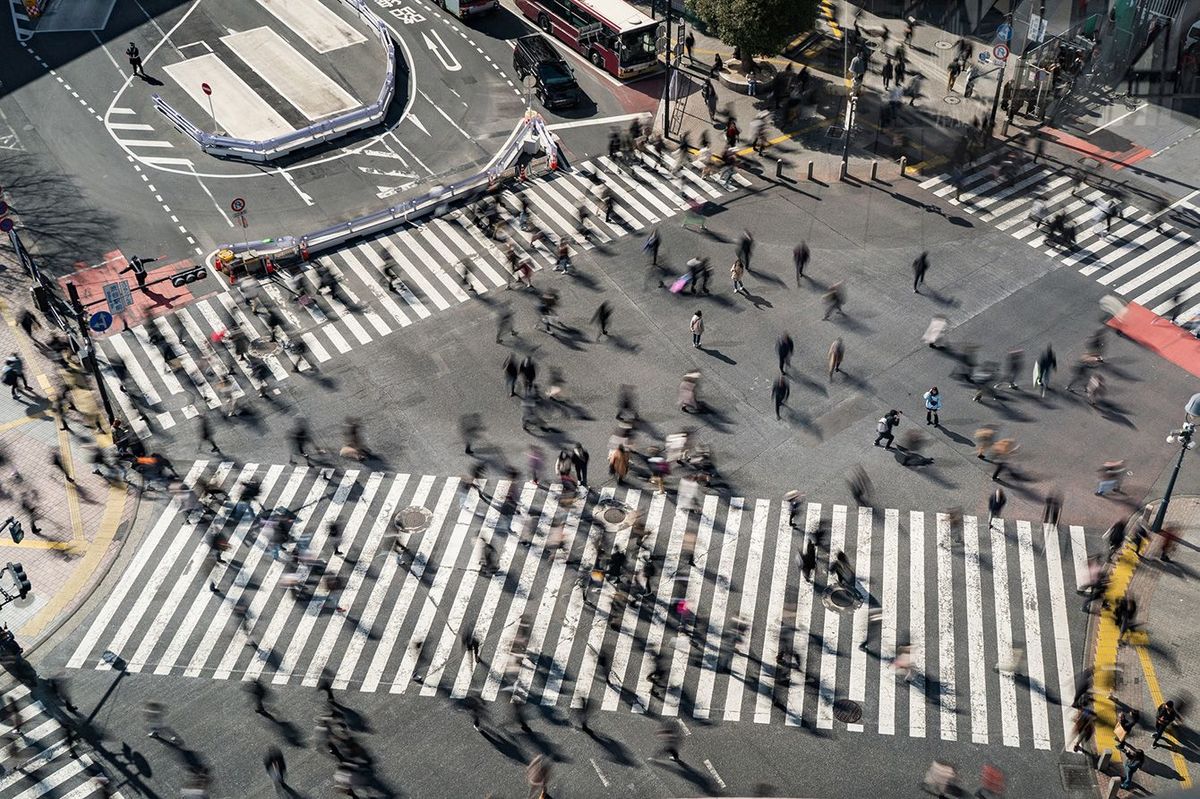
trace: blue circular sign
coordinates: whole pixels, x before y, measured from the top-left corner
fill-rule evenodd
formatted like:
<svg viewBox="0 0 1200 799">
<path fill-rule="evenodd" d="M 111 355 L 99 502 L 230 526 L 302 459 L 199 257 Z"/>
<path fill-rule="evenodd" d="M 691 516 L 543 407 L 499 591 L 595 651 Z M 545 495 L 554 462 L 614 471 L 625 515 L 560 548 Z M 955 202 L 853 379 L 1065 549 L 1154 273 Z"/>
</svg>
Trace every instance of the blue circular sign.
<svg viewBox="0 0 1200 799">
<path fill-rule="evenodd" d="M 1013 33 L 1013 29 L 1011 24 L 1003 23 L 997 28 L 996 38 L 1001 39 L 1007 42 L 1012 40 Z"/>
<path fill-rule="evenodd" d="M 113 319 L 112 314 L 106 311 L 98 311 L 91 316 L 89 320 L 89 328 L 96 332 L 102 332 L 106 330 L 112 325 Z"/>
</svg>

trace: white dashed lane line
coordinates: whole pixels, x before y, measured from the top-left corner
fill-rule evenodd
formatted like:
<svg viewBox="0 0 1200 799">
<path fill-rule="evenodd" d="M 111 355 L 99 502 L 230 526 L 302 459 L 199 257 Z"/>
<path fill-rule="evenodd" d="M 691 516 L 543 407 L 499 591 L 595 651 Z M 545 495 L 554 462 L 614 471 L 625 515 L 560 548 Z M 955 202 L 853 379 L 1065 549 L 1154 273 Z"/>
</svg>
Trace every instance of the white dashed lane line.
<svg viewBox="0 0 1200 799">
<path fill-rule="evenodd" d="M 195 244 L 195 240 L 184 226 L 178 224 L 179 220 L 172 214 L 170 208 L 163 201 L 153 184 L 149 184 L 149 178 L 135 162 L 133 157 L 127 154 L 127 158 L 141 178 L 156 201 L 192 246 L 196 255 L 203 255 L 203 250 Z M 63 86 L 99 123 L 104 124 L 104 120 L 84 98 L 80 95 L 26 43 L 21 44 L 31 57 Z M 113 124 L 115 128 L 134 130 L 153 130 L 151 126 L 138 123 L 126 123 L 124 124 Z M 169 142 L 141 142 L 149 146 L 172 148 Z M 135 113 L 132 109 L 121 108 L 112 110 L 114 114 L 131 115 Z"/>
</svg>

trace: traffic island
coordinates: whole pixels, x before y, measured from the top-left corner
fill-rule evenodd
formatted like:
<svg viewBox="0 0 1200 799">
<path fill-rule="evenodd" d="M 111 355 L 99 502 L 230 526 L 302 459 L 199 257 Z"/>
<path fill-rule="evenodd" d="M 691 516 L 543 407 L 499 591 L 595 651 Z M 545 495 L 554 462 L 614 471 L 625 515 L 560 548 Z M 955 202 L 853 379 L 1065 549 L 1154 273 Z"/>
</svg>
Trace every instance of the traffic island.
<svg viewBox="0 0 1200 799">
<path fill-rule="evenodd" d="M 362 0 L 264 0 L 246 5 L 221 0 L 190 11 L 172 37 L 197 45 L 162 49 L 140 80 L 157 89 L 150 97 L 154 110 L 209 156 L 255 162 L 275 161 L 383 122 L 396 93 L 397 68 L 395 46 L 385 24 Z M 142 156 L 174 163 L 181 161 L 176 154 Z M 122 100 L 124 89 L 117 100 L 137 111 L 133 101 L 140 91 Z M 123 131 L 123 121 L 110 119 L 109 127 Z"/>
</svg>

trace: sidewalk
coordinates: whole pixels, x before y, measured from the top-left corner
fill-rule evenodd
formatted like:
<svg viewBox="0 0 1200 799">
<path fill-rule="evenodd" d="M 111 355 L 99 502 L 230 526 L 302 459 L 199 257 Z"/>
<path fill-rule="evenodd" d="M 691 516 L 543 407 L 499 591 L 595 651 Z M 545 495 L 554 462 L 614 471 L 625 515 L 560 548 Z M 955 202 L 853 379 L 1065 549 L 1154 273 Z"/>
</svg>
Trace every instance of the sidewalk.
<svg viewBox="0 0 1200 799">
<path fill-rule="evenodd" d="M 53 365 L 16 325 L 20 308 L 0 299 L 0 352 L 5 357 L 14 352 L 22 355 L 31 392 L 18 392 L 19 400 L 12 400 L 7 391 L 0 392 L 0 522 L 13 516 L 22 526 L 25 540 L 15 545 L 8 530 L 0 535 L 0 567 L 12 561 L 21 563 L 33 587 L 26 599 L 14 601 L 0 610 L 0 617 L 27 651 L 49 635 L 85 600 L 111 563 L 133 519 L 139 501 L 123 488 L 111 488 L 105 480 L 91 472 L 90 447 L 110 445 L 107 434 L 99 438 L 77 418 L 69 420 L 70 430 L 62 430 L 46 399 L 57 386 Z M 86 412 L 96 402 L 91 394 L 76 390 L 73 401 Z M 57 452 L 67 473 L 75 479 L 73 484 L 51 461 Z M 12 578 L 8 574 L 2 576 L 4 589 L 15 595 Z M 34 335 L 46 339 L 49 331 L 35 328 Z M 31 520 L 36 515 L 37 532 Z"/>
<path fill-rule="evenodd" d="M 1121 583 L 1127 582 L 1126 595 L 1137 600 L 1137 626 L 1121 640 L 1111 612 L 1106 610 L 1093 622 L 1097 676 L 1115 667 L 1116 679 L 1111 701 L 1098 681 L 1096 701 L 1097 718 L 1096 751 L 1113 750 L 1113 760 L 1105 772 L 1111 777 L 1122 776 L 1121 754 L 1115 750 L 1114 725 L 1116 712 L 1128 707 L 1140 712 L 1140 721 L 1127 741 L 1145 753 L 1145 763 L 1134 779 L 1133 791 L 1118 790 L 1115 796 L 1124 797 L 1191 788 L 1200 765 L 1200 746 L 1197 668 L 1200 664 L 1200 647 L 1193 616 L 1200 601 L 1200 497 L 1174 497 L 1168 509 L 1164 529 L 1174 529 L 1180 536 L 1168 563 L 1161 558 L 1162 537 L 1156 537 L 1140 558 L 1127 546 L 1115 567 L 1106 598 L 1113 602 L 1122 592 Z M 1156 708 L 1167 699 L 1174 700 L 1183 718 L 1156 748 L 1151 745 Z M 1101 796 L 1105 796 L 1109 779 L 1100 779 Z M 1148 506 L 1146 519 L 1152 519 L 1157 505 Z"/>
<path fill-rule="evenodd" d="M 979 116 L 989 112 L 996 84 L 995 75 L 985 75 L 976 80 L 972 99 L 963 97 L 965 75 L 960 78 L 954 91 L 945 90 L 947 70 L 959 37 L 925 25 L 918 27 L 908 51 L 909 74 L 919 74 L 925 79 L 921 97 L 910 107 L 906 97 L 894 124 L 880 125 L 885 93 L 881 73 L 884 62 L 881 50 L 891 53 L 903 40 L 904 20 L 880 17 L 864 12 L 858 20 L 873 55 L 859 95 L 850 157 L 896 162 L 903 154 L 914 171 L 929 171 L 962 154 L 964 136 Z M 718 112 L 732 112 L 744 137 L 748 134 L 751 121 L 765 110 L 770 159 L 813 160 L 820 178 L 836 177 L 844 143 L 841 131 L 846 116 L 847 88 L 844 69 L 848 60 L 843 29 L 852 26 L 856 7 L 842 2 L 837 9 L 825 2 L 818 17 L 817 37 L 800 37 L 793 43 L 798 48 L 781 57 L 756 59 L 782 70 L 790 65 L 794 73 L 808 70 L 813 96 L 788 123 L 777 118 L 769 86 L 761 85 L 758 96 L 749 96 L 712 80 Z M 737 77 L 737 62 L 732 60 L 732 47 L 695 30 L 694 60 L 682 57 L 683 69 L 695 83 L 693 91 L 671 103 L 684 103 L 684 119 L 676 138 L 685 135 L 694 148 L 698 149 L 701 133 L 706 132 L 715 149 L 723 140 L 721 124 L 711 121 L 699 90 L 708 78 L 714 56 L 720 54 L 729 76 Z M 968 38 L 977 53 L 987 48 L 987 43 Z M 660 131 L 664 128 L 664 114 L 655 118 Z M 738 151 L 744 158 L 752 153 L 748 146 Z"/>
</svg>

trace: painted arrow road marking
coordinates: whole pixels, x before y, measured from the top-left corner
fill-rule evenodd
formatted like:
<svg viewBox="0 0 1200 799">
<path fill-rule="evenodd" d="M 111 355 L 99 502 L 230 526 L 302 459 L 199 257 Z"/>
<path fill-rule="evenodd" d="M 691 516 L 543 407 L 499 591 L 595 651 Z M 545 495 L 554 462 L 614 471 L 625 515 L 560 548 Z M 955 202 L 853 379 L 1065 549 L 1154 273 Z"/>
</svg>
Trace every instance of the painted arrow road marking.
<svg viewBox="0 0 1200 799">
<path fill-rule="evenodd" d="M 427 46 L 435 55 L 445 68 L 449 71 L 460 71 L 462 67 L 441 38 L 437 31 L 429 31 L 429 33 L 422 32 L 422 38 Z M 436 39 L 440 48 L 428 37 L 431 35 Z"/>
</svg>

